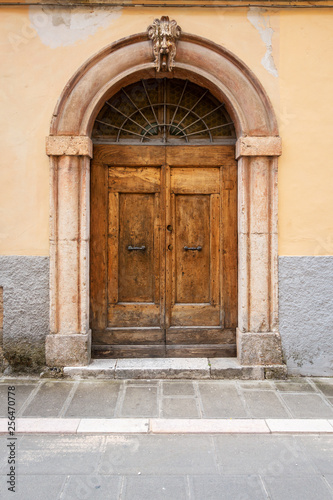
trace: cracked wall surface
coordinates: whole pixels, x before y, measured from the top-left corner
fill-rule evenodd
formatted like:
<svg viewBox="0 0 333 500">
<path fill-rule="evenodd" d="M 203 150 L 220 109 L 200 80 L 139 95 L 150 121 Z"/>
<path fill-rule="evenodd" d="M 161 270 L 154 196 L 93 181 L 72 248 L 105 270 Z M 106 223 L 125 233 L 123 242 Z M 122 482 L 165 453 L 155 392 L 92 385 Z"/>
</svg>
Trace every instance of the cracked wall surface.
<svg viewBox="0 0 333 500">
<path fill-rule="evenodd" d="M 265 9 L 254 7 L 250 7 L 248 11 L 247 17 L 250 22 L 259 33 L 262 40 L 266 48 L 265 54 L 261 61 L 261 63 L 266 70 L 275 77 L 278 77 L 278 71 L 275 64 L 273 56 L 272 38 L 274 33 L 274 31 L 270 25 L 270 18 L 267 14 L 267 10 Z"/>
<path fill-rule="evenodd" d="M 29 16 L 32 28 L 36 31 L 43 44 L 53 49 L 63 46 L 69 46 L 75 44 L 77 41 L 84 40 L 93 35 L 101 28 L 105 29 L 109 27 L 115 20 L 121 16 L 122 7 L 90 9 L 71 7 L 73 8 L 49 7 L 51 6 L 41 8 L 32 5 L 29 9 Z"/>
</svg>

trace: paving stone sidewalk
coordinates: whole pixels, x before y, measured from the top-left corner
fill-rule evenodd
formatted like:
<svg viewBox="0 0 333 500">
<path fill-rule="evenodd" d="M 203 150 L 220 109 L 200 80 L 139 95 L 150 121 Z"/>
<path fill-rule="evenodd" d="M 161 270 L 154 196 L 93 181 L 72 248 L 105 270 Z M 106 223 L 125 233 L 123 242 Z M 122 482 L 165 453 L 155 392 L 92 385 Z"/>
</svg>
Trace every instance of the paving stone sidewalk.
<svg viewBox="0 0 333 500">
<path fill-rule="evenodd" d="M 0 416 L 4 422 L 7 415 L 7 386 L 15 386 L 17 415 L 19 420 L 27 424 L 26 433 L 16 435 L 17 465 L 16 491 L 14 495 L 7 490 L 8 456 L 8 435 L 0 434 L 0 498 L 20 500 L 161 500 L 320 500 L 333 500 L 333 434 L 310 432 L 300 435 L 302 425 L 327 423 L 333 427 L 333 379 L 303 378 L 283 381 L 155 380 L 85 380 L 81 381 L 21 378 L 1 378 L 0 383 Z M 91 418 L 102 424 L 144 425 L 148 419 L 156 425 L 171 425 L 166 433 L 134 431 L 139 427 L 132 427 L 132 433 L 123 432 L 90 434 L 85 432 L 65 434 L 32 434 L 28 432 L 32 421 L 39 419 L 39 423 L 69 425 L 80 421 L 88 425 Z M 209 422 L 213 424 L 265 425 L 261 423 L 296 425 L 291 433 L 277 434 L 273 432 L 193 433 L 190 426 L 194 423 L 205 426 Z"/>
<path fill-rule="evenodd" d="M 77 418 L 135 418 L 192 419 L 333 419 L 333 378 L 294 378 L 283 381 L 272 381 L 180 380 L 84 380 L 80 381 L 24 378 L 1 378 L 0 383 L 0 418 L 7 417 L 7 391 L 9 385 L 15 385 L 16 401 L 16 416 L 23 418 L 31 417 L 72 419 Z"/>
</svg>

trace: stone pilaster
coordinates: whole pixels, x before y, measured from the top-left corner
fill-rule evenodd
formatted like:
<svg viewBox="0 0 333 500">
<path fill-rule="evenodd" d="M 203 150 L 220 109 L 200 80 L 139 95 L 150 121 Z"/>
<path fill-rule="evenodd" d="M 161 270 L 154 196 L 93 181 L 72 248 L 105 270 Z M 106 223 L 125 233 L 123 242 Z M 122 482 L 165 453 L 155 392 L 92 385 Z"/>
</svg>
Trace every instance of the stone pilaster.
<svg viewBox="0 0 333 500">
<path fill-rule="evenodd" d="M 277 239 L 277 158 L 281 153 L 281 142 L 279 137 L 246 137 L 238 139 L 236 149 L 236 155 L 238 159 L 238 179 L 239 185 L 238 202 L 239 280 L 239 316 L 237 334 L 237 354 L 239 361 L 242 365 L 282 365 L 282 356 L 281 341 L 278 329 L 278 286 L 277 263 L 278 256 Z"/>
<path fill-rule="evenodd" d="M 90 159 L 92 155 L 92 149 L 91 140 L 87 137 L 60 136 L 62 137 L 47 137 L 47 152 L 51 158 L 50 185 L 50 252 L 51 256 L 50 277 L 50 333 L 46 339 L 46 361 L 49 366 L 75 366 L 89 364 L 91 354 L 91 333 L 89 329 L 89 217 Z"/>
</svg>

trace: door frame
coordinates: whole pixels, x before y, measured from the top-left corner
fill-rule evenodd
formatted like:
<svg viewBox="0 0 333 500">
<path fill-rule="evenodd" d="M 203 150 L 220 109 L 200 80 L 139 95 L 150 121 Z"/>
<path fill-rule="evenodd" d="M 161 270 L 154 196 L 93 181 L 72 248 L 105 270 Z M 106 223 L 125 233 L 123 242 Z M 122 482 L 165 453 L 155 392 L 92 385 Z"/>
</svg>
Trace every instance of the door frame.
<svg viewBox="0 0 333 500">
<path fill-rule="evenodd" d="M 238 163 L 238 309 L 237 356 L 241 365 L 280 366 L 282 362 L 281 340 L 278 329 L 277 160 L 281 153 L 281 141 L 273 108 L 265 91 L 252 71 L 232 53 L 219 45 L 195 35 L 183 33 L 177 44 L 177 56 L 172 73 L 162 75 L 190 80 L 209 89 L 216 98 L 224 102 L 235 125 L 237 137 L 236 156 Z M 46 339 L 46 358 L 48 366 L 77 366 L 89 364 L 91 356 L 91 334 L 89 326 L 89 226 L 90 160 L 92 156 L 91 134 L 94 121 L 104 102 L 122 87 L 143 78 L 161 77 L 154 66 L 151 43 L 146 33 L 140 33 L 113 43 L 88 60 L 75 74 L 67 84 L 58 102 L 52 118 L 50 133 L 46 141 L 46 152 L 50 157 L 50 332 Z"/>
<path fill-rule="evenodd" d="M 143 145 L 131 146 L 123 144 L 95 144 L 91 168 L 90 257 L 90 326 L 92 330 L 92 352 L 95 358 L 114 357 L 236 357 L 237 300 L 237 164 L 235 160 L 235 145 Z M 189 304 L 177 303 L 172 322 L 172 311 L 174 284 L 175 232 L 167 227 L 176 225 L 172 196 L 194 194 L 195 190 L 202 195 L 215 197 L 214 209 L 218 228 L 214 238 L 210 232 L 209 247 L 214 256 L 210 261 L 207 282 L 211 285 L 211 272 L 215 269 L 215 286 L 211 288 L 208 309 L 197 312 L 191 308 L 190 315 L 195 314 L 202 319 L 204 313 L 206 322 L 187 324 L 185 311 Z M 157 241 L 158 255 L 155 261 L 154 277 L 159 283 L 155 292 L 158 298 L 157 303 L 141 304 L 137 308 L 150 307 L 145 312 L 153 324 L 130 323 L 138 310 L 134 304 L 118 303 L 119 264 L 118 242 L 120 226 L 118 221 L 121 193 L 135 193 L 133 178 L 141 179 L 141 187 L 137 192 L 158 194 L 158 205 L 160 209 L 157 223 L 154 227 L 154 236 Z M 189 188 L 183 180 L 182 186 L 171 184 L 174 175 L 197 169 L 201 171 L 200 183 Z M 146 177 L 133 177 L 133 172 L 144 167 L 154 170 L 154 182 L 148 185 Z M 124 177 L 125 171 L 110 184 L 110 170 L 128 168 L 127 184 Z M 209 171 L 211 176 L 214 169 L 214 183 L 207 183 L 204 178 Z M 158 326 L 156 322 L 157 308 L 159 312 Z M 112 209 L 116 215 L 109 217 Z M 142 321 L 141 312 L 137 317 Z M 113 320 L 109 317 L 113 310 Z"/>
</svg>

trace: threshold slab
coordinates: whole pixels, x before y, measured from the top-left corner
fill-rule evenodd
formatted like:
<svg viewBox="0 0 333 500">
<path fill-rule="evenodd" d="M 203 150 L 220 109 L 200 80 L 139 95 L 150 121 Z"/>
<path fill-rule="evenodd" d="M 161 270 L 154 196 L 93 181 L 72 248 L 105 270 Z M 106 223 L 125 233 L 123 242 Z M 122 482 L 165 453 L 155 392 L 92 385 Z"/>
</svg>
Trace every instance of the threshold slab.
<svg viewBox="0 0 333 500">
<path fill-rule="evenodd" d="M 210 370 L 208 358 L 134 358 L 130 359 L 118 359 L 115 371 L 115 378 L 120 379 L 149 379 L 153 378 L 160 379 L 174 378 L 189 379 L 206 379 L 210 378 Z"/>
<path fill-rule="evenodd" d="M 115 369 L 117 361 L 116 359 L 93 359 L 90 364 L 86 366 L 72 367 L 64 367 L 64 375 L 69 378 L 78 379 L 84 378 L 107 379 L 113 379 L 115 376 Z"/>
<path fill-rule="evenodd" d="M 88 378 L 101 379 L 188 379 L 192 380 L 201 379 L 260 380 L 265 379 L 265 369 L 261 366 L 241 366 L 236 358 L 166 358 L 132 358 L 110 359 L 93 359 L 89 365 L 76 367 L 64 367 L 64 374 L 66 378 L 70 378 L 75 380 Z"/>
</svg>

